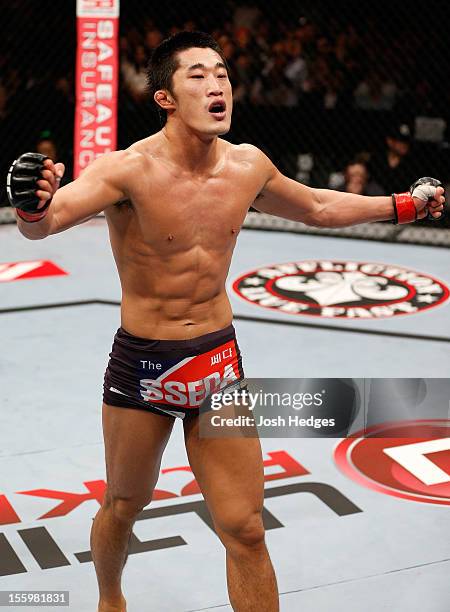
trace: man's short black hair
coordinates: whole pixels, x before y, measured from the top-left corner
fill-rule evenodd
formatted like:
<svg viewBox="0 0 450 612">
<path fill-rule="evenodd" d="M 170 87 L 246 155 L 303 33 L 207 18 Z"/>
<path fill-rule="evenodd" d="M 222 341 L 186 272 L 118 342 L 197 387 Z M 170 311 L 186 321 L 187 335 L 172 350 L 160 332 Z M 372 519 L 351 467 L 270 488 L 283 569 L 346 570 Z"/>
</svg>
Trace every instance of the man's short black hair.
<svg viewBox="0 0 450 612">
<path fill-rule="evenodd" d="M 147 75 L 148 90 L 152 100 L 156 91 L 164 89 L 173 94 L 172 87 L 172 77 L 179 65 L 177 55 L 180 52 L 192 48 L 211 48 L 219 54 L 229 73 L 229 68 L 226 59 L 220 46 L 214 38 L 207 33 L 196 31 L 182 31 L 161 42 L 159 46 L 155 48 L 148 64 Z M 165 112 L 157 105 L 162 120 L 165 122 L 167 116 Z"/>
</svg>

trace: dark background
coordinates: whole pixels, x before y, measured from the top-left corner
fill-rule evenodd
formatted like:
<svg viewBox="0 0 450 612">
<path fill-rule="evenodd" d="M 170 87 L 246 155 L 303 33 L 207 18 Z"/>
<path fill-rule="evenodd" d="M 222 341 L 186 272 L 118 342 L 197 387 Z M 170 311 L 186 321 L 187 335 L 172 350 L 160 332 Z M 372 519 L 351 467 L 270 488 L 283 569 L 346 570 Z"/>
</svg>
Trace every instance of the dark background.
<svg viewBox="0 0 450 612">
<path fill-rule="evenodd" d="M 158 130 L 160 125 L 151 101 L 142 89 L 142 76 L 153 46 L 168 35 L 181 29 L 199 29 L 211 32 L 226 50 L 232 70 L 235 101 L 232 130 L 227 137 L 234 142 L 250 142 L 262 148 L 286 174 L 313 186 L 345 189 L 343 173 L 348 162 L 356 157 L 365 164 L 383 193 L 390 193 L 391 184 L 382 166 L 386 150 L 386 136 L 406 124 L 411 133 L 408 152 L 397 178 L 400 190 L 407 190 L 411 181 L 427 174 L 450 183 L 449 145 L 450 99 L 449 49 L 446 40 L 450 10 L 448 2 L 432 0 L 424 4 L 378 0 L 373 4 L 357 1 L 295 0 L 214 3 L 206 0 L 159 2 L 139 0 L 122 0 L 120 27 L 121 69 L 119 108 L 119 149 Z M 4 176 L 11 161 L 22 152 L 35 149 L 41 137 L 53 140 L 61 160 L 71 168 L 74 106 L 74 79 L 76 34 L 75 1 L 1 0 L 0 75 L 1 200 L 4 204 Z"/>
</svg>

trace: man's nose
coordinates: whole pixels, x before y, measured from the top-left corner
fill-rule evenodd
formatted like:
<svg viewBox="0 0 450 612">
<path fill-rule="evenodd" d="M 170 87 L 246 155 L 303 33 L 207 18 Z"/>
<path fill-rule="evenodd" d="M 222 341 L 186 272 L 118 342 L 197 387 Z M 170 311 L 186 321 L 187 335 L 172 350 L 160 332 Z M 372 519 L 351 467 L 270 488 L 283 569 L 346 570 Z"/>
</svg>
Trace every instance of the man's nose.
<svg viewBox="0 0 450 612">
<path fill-rule="evenodd" d="M 209 79 L 207 84 L 208 86 L 208 95 L 223 95 L 223 90 L 220 81 L 215 77 L 211 75 Z"/>
</svg>

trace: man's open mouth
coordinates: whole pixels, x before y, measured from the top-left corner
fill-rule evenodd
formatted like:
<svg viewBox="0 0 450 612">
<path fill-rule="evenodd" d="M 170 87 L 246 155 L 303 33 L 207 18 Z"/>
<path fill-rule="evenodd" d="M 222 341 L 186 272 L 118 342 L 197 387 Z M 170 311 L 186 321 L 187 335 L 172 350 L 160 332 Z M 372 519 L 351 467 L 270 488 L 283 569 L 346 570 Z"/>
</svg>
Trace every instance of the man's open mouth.
<svg viewBox="0 0 450 612">
<path fill-rule="evenodd" d="M 208 109 L 210 113 L 216 114 L 220 114 L 225 112 L 226 108 L 225 102 L 222 102 L 219 101 L 212 103 Z"/>
</svg>

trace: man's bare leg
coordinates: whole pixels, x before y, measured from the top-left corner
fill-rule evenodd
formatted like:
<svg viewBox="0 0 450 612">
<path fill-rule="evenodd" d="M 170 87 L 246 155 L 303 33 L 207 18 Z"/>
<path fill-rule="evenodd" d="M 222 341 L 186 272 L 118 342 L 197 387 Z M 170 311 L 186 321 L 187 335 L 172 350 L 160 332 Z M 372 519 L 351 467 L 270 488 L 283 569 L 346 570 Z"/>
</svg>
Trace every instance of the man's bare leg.
<svg viewBox="0 0 450 612">
<path fill-rule="evenodd" d="M 264 492 L 263 464 L 260 443 L 258 437 L 222 438 L 200 438 L 199 433 L 199 418 L 194 418 L 184 423 L 186 447 L 191 467 L 201 488 L 214 522 L 217 533 L 226 549 L 227 580 L 230 600 L 234 612 L 278 612 L 279 604 L 277 584 L 274 571 L 265 542 L 262 515 Z"/>
<path fill-rule="evenodd" d="M 257 543 L 253 546 L 248 543 L 240 545 L 238 537 L 235 542 L 226 540 L 222 534 L 221 539 L 226 548 L 226 558 L 227 580 L 230 602 L 235 612 L 278 612 L 279 608 L 277 583 L 274 570 L 264 541 Z"/>
<path fill-rule="evenodd" d="M 175 419 L 139 410 L 114 407 L 103 404 L 102 414 L 107 480 L 107 490 L 101 507 L 94 519 L 91 532 L 91 549 L 99 587 L 99 597 L 98 612 L 126 612 L 126 602 L 121 589 L 121 578 L 123 569 L 127 559 L 127 551 L 133 525 L 139 512 L 150 502 L 154 487 L 158 478 L 162 454 L 169 438 Z"/>
</svg>

